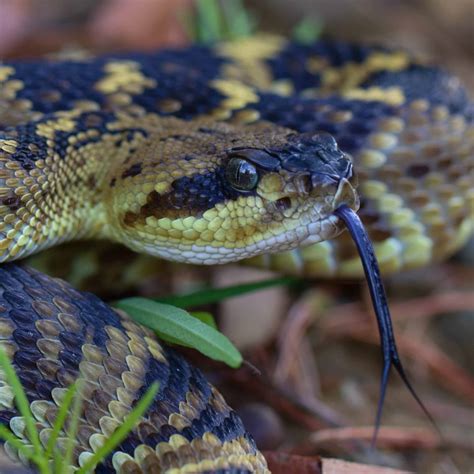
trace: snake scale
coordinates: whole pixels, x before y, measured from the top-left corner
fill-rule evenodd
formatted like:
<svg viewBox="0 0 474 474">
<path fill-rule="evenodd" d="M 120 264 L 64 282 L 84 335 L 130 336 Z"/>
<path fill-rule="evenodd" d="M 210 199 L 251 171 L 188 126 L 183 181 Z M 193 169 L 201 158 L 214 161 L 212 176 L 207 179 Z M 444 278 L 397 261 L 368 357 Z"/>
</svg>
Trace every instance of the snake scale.
<svg viewBox="0 0 474 474">
<path fill-rule="evenodd" d="M 27 393 L 45 443 L 65 388 L 79 376 L 85 378 L 85 399 L 74 458 L 75 465 L 81 465 L 114 429 L 154 379 L 160 381 L 160 392 L 134 432 L 95 471 L 99 473 L 217 472 L 224 473 L 267 472 L 266 462 L 234 413 L 197 370 L 150 334 L 91 295 L 11 261 L 65 241 L 95 237 L 116 241 L 140 252 L 187 263 L 214 264 L 243 260 L 250 264 L 308 276 L 358 276 L 363 272 L 354 246 L 334 212 L 342 203 L 357 211 L 373 240 L 382 271 L 392 272 L 424 265 L 452 254 L 471 234 L 474 211 L 473 166 L 474 145 L 473 106 L 458 79 L 438 68 L 417 60 L 400 50 L 325 41 L 303 46 L 273 36 L 205 47 L 201 46 L 147 53 L 0 63 L 0 263 L 0 343 L 10 356 Z M 0 419 L 28 444 L 24 422 L 15 409 L 11 388 L 3 381 L 0 386 Z M 14 448 L 6 444 L 7 451 L 14 455 Z"/>
</svg>

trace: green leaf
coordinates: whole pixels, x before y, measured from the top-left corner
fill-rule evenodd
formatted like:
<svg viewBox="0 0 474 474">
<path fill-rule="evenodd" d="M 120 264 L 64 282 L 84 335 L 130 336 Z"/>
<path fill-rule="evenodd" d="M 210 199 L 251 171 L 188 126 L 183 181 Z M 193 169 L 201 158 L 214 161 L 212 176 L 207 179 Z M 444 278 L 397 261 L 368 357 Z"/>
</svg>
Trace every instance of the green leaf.
<svg viewBox="0 0 474 474">
<path fill-rule="evenodd" d="M 191 315 L 212 328 L 218 330 L 217 325 L 213 316 L 211 313 L 203 311 L 194 311 L 189 313 L 191 314 Z"/>
<path fill-rule="evenodd" d="M 190 312 L 189 314 L 202 322 L 207 325 L 216 330 L 218 330 L 217 325 L 213 317 L 210 313 L 206 312 Z M 186 344 L 179 340 L 164 333 L 159 330 L 154 330 L 159 338 L 169 343 L 179 345 L 186 347 L 193 348 L 193 345 Z"/>
<path fill-rule="evenodd" d="M 124 418 L 123 422 L 106 441 L 88 460 L 80 469 L 76 471 L 76 474 L 86 474 L 93 471 L 97 465 L 99 463 L 107 457 L 125 438 L 135 427 L 138 421 L 149 407 L 158 392 L 159 386 L 157 382 L 154 382 L 150 387 L 131 412 Z"/>
<path fill-rule="evenodd" d="M 281 278 L 270 279 L 257 282 L 234 285 L 222 288 L 211 288 L 181 295 L 175 295 L 164 297 L 154 298 L 153 301 L 169 304 L 182 308 L 196 307 L 202 305 L 216 303 L 226 299 L 239 296 L 248 293 L 276 286 L 289 285 L 299 282 L 298 278 L 288 277 L 279 277 Z"/>
<path fill-rule="evenodd" d="M 148 299 L 136 297 L 121 300 L 114 305 L 125 311 L 138 323 L 157 331 L 161 337 L 172 338 L 172 341 L 185 346 L 194 348 L 212 359 L 224 362 L 232 367 L 239 367 L 242 362 L 242 356 L 229 339 L 219 332 L 182 309 Z"/>
</svg>

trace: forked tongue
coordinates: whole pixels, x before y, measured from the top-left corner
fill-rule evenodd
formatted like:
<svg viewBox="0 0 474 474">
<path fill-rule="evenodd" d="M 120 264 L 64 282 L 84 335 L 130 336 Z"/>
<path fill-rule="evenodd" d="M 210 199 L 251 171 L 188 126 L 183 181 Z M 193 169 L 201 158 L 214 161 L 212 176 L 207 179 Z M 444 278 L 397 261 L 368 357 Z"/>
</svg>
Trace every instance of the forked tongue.
<svg viewBox="0 0 474 474">
<path fill-rule="evenodd" d="M 415 391 L 407 376 L 400 359 L 396 345 L 388 303 L 378 264 L 371 241 L 357 213 L 344 204 L 334 212 L 346 225 L 357 247 L 364 270 L 371 297 L 372 302 L 377 321 L 383 357 L 383 365 L 379 399 L 372 442 L 372 447 L 375 445 L 380 425 L 385 395 L 391 368 L 394 367 L 418 404 L 439 433 L 439 428 L 431 415 Z"/>
</svg>

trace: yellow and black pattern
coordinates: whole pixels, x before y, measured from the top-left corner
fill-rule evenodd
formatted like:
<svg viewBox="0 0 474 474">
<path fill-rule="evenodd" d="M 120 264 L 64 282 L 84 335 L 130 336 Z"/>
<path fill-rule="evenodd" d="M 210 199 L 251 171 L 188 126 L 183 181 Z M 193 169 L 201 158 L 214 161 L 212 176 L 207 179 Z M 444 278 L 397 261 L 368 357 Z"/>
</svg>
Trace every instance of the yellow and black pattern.
<svg viewBox="0 0 474 474">
<path fill-rule="evenodd" d="M 200 120 L 189 122 L 147 114 L 139 115 L 71 111 L 61 113 L 57 120 L 49 116 L 5 132 L 3 143 L 3 180 L 6 185 L 2 199 L 3 219 L 0 236 L 0 261 L 17 259 L 62 241 L 87 237 L 103 237 L 123 243 L 135 250 L 188 263 L 220 264 L 256 255 L 267 249 L 273 251 L 292 249 L 299 242 L 315 242 L 336 236 L 340 229 L 332 213 L 343 201 L 357 208 L 358 201 L 352 185 L 353 176 L 350 158 L 339 150 L 333 138 L 327 135 L 299 134 L 274 125 L 236 126 Z M 247 171 L 253 172 L 255 184 L 245 182 Z M 25 152 L 24 147 L 36 147 L 38 152 Z"/>
<path fill-rule="evenodd" d="M 472 157 L 474 148 L 472 103 L 458 80 L 441 70 L 412 59 L 403 51 L 326 41 L 300 46 L 277 37 L 249 39 L 210 48 L 198 47 L 147 54 L 128 54 L 79 60 L 35 61 L 0 65 L 0 125 L 7 128 L 0 137 L 0 261 L 23 256 L 60 241 L 95 236 L 117 240 L 136 250 L 186 262 L 214 264 L 254 257 L 250 263 L 311 276 L 360 275 L 362 271 L 353 243 L 344 235 L 327 242 L 340 231 L 335 219 L 328 216 L 341 199 L 334 199 L 339 187 L 322 190 L 319 182 L 309 190 L 303 181 L 319 172 L 309 160 L 288 172 L 283 162 L 300 153 L 296 146 L 305 142 L 304 136 L 321 130 L 330 134 L 341 151 L 351 155 L 359 183 L 361 216 L 375 244 L 382 270 L 386 272 L 423 265 L 451 254 L 466 240 L 473 227 Z M 255 148 L 277 156 L 281 164 L 268 170 L 262 160 L 251 162 L 261 180 L 251 193 L 234 188 L 225 176 L 232 149 Z M 311 198 L 320 204 L 322 195 L 335 201 L 311 214 L 304 208 Z M 359 204 L 346 184 L 342 193 L 352 208 Z M 318 154 L 306 141 L 302 155 Z M 316 144 L 327 156 L 332 144 Z M 217 125 L 215 121 L 228 121 L 231 125 Z M 295 131 L 303 135 L 290 138 Z"/>
<path fill-rule="evenodd" d="M 268 472 L 265 461 L 239 419 L 227 405 L 220 394 L 206 381 L 200 371 L 190 365 L 180 356 L 159 343 L 152 332 L 134 323 L 124 315 L 117 313 L 93 295 L 76 291 L 63 281 L 52 279 L 38 272 L 7 264 L 0 268 L 0 345 L 8 354 L 26 391 L 42 442 L 46 445 L 60 404 L 69 385 L 78 379 L 82 380 L 81 395 L 83 399 L 74 457 L 74 466 L 82 465 L 88 458 L 121 423 L 129 411 L 155 380 L 160 384 L 159 392 L 146 413 L 134 430 L 109 458 L 96 469 L 97 473 L 113 472 L 124 473 L 187 473 L 210 472 L 233 473 Z M 11 387 L 0 379 L 0 422 L 6 425 L 29 445 L 24 421 L 15 408 Z M 6 451 L 15 456 L 15 449 L 6 442 Z M 59 448 L 66 438 L 66 433 L 60 433 Z"/>
<path fill-rule="evenodd" d="M 194 46 L 186 49 L 69 60 L 42 60 L 0 64 L 0 263 L 16 260 L 63 241 L 95 237 L 116 241 L 140 252 L 189 263 L 216 264 L 246 259 L 248 263 L 311 276 L 356 276 L 363 273 L 352 242 L 344 235 L 334 210 L 343 203 L 358 210 L 372 238 L 383 272 L 419 266 L 449 255 L 463 244 L 471 233 L 474 213 L 473 164 L 474 146 L 473 105 L 457 79 L 439 69 L 411 59 L 405 52 L 322 41 L 309 46 L 290 43 L 280 38 L 256 38 L 210 48 Z M 0 269 L 1 339 L 20 373 L 45 440 L 64 388 L 78 375 L 88 379 L 85 410 L 76 461 L 80 461 L 110 433 L 153 378 L 163 382 L 158 399 L 127 442 L 108 460 L 103 472 L 159 472 L 174 468 L 187 472 L 266 472 L 266 463 L 222 399 L 186 362 L 159 344 L 151 335 L 97 301 L 43 275 L 5 263 Z M 1 386 L 2 420 L 23 436 L 24 425 L 13 410 L 11 389 Z"/>
</svg>

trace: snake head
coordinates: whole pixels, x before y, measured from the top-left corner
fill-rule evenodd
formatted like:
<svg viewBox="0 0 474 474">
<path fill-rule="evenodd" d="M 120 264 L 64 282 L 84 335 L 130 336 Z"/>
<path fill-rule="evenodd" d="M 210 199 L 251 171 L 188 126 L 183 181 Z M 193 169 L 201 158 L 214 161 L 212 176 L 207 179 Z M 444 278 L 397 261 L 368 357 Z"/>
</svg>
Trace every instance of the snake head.
<svg viewBox="0 0 474 474">
<path fill-rule="evenodd" d="M 359 200 L 354 188 L 355 177 L 351 158 L 340 150 L 333 136 L 325 132 L 289 135 L 285 144 L 263 148 L 236 147 L 228 151 L 229 159 L 226 165 L 226 179 L 231 186 L 245 196 L 246 192 L 257 197 L 262 224 L 266 222 L 271 228 L 280 227 L 281 232 L 277 238 L 284 247 L 288 245 L 292 247 L 309 244 L 332 238 L 340 232 L 338 219 L 332 213 L 344 203 L 357 211 L 359 204 Z M 274 248 L 268 248 L 267 252 L 272 252 Z"/>
<path fill-rule="evenodd" d="M 354 187 L 355 178 L 350 157 L 341 151 L 333 137 L 325 132 L 297 134 L 290 130 L 264 124 L 250 127 L 236 127 L 223 124 L 215 124 L 205 127 L 194 128 L 190 125 L 180 134 L 168 134 L 152 140 L 154 144 L 139 152 L 113 179 L 115 187 L 112 203 L 114 210 L 108 213 L 119 217 L 111 224 L 109 235 L 136 250 L 154 254 L 168 259 L 193 263 L 216 264 L 239 260 L 261 254 L 287 250 L 335 237 L 342 229 L 334 212 L 343 203 L 357 211 L 359 203 Z"/>
</svg>

